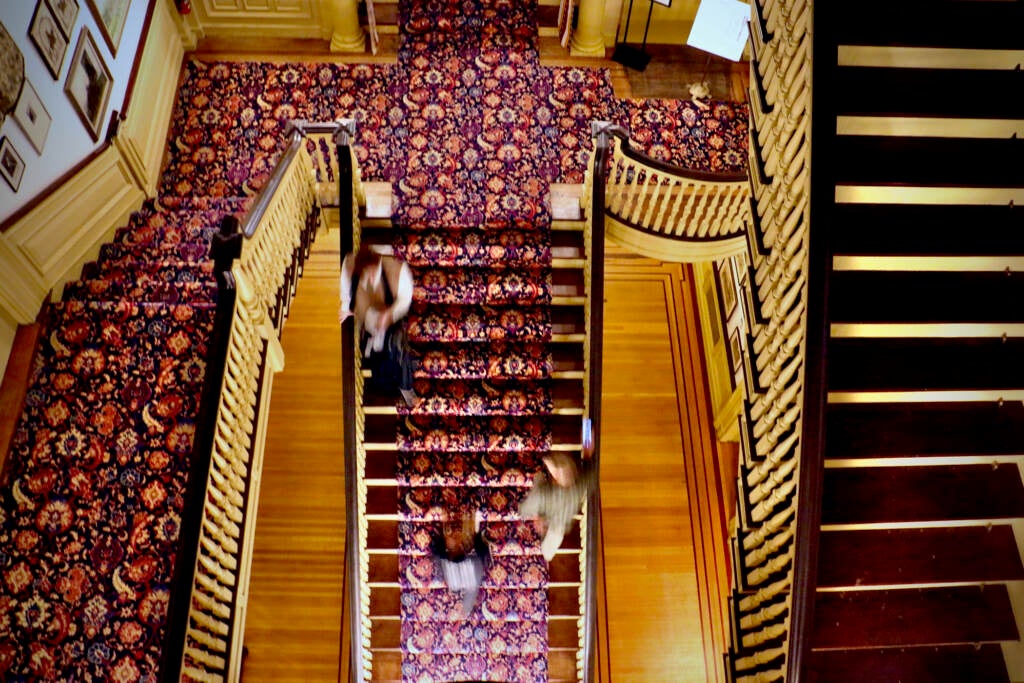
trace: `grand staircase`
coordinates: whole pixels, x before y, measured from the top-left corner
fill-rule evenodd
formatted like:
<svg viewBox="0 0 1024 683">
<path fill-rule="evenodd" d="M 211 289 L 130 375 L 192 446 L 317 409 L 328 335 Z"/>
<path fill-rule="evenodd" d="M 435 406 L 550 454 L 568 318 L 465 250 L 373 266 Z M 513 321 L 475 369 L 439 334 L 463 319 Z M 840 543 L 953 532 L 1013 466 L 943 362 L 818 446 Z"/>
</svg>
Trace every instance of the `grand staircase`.
<svg viewBox="0 0 1024 683">
<path fill-rule="evenodd" d="M 812 267 L 830 270 L 824 296 L 821 443 L 823 467 L 816 580 L 804 671 L 815 681 L 1010 681 L 1024 676 L 1020 629 L 1024 611 L 1022 440 L 1024 433 L 1024 359 L 1021 259 L 1024 249 L 1024 143 L 1023 2 L 903 2 L 895 13 L 890 3 L 870 2 L 853 8 L 815 7 L 815 39 Z"/>
</svg>

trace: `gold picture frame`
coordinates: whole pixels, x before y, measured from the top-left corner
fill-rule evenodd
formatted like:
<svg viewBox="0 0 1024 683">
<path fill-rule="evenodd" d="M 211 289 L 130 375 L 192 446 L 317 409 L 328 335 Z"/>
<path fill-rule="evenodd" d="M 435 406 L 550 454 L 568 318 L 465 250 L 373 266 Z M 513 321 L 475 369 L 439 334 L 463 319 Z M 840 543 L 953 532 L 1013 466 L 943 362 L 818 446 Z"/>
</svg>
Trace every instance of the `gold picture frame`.
<svg viewBox="0 0 1024 683">
<path fill-rule="evenodd" d="M 119 45 L 123 34 L 132 0 L 85 0 L 96 20 L 99 30 L 110 50 L 112 56 L 116 56 Z"/>
<path fill-rule="evenodd" d="M 113 78 L 101 55 L 88 28 L 82 27 L 64 86 L 64 90 L 94 141 L 99 140 L 105 117 L 113 83 Z"/>
<path fill-rule="evenodd" d="M 39 0 L 29 28 L 29 36 L 54 79 L 59 79 L 68 45 L 68 40 L 61 31 L 59 23 L 49 5 L 43 0 Z"/>
</svg>

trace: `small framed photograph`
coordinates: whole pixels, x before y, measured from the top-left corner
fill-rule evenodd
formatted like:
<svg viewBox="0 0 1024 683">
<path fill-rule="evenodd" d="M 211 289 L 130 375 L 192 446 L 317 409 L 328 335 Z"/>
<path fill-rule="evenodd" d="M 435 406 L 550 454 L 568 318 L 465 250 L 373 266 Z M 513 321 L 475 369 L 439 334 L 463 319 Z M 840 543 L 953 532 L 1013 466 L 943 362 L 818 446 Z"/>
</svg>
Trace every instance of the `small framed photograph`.
<svg viewBox="0 0 1024 683">
<path fill-rule="evenodd" d="M 79 11 L 79 6 L 76 0 L 45 0 L 49 6 L 56 20 L 57 24 L 65 38 L 70 39 Z"/>
<path fill-rule="evenodd" d="M 7 136 L 0 140 L 0 174 L 15 193 L 18 191 L 25 169 L 25 164 L 22 158 L 15 149 Z"/>
<path fill-rule="evenodd" d="M 86 0 L 95 18 L 100 31 L 111 52 L 112 56 L 116 56 L 117 51 L 127 20 L 127 16 L 132 0 Z"/>
<path fill-rule="evenodd" d="M 29 30 L 29 36 L 39 52 L 45 64 L 55 79 L 59 79 L 64 57 L 68 47 L 68 39 L 62 34 L 57 20 L 49 6 L 44 0 L 39 0 Z"/>
<path fill-rule="evenodd" d="M 718 277 L 719 291 L 720 292 L 724 318 L 727 322 L 731 317 L 737 306 L 736 285 L 733 270 L 733 263 L 731 258 L 727 258 L 716 264 L 716 270 Z"/>
<path fill-rule="evenodd" d="M 103 61 L 95 43 L 88 29 L 83 27 L 73 55 L 64 89 L 94 141 L 99 139 L 113 83 L 111 73 Z"/>
<path fill-rule="evenodd" d="M 32 145 L 38 153 L 42 154 L 52 119 L 31 83 L 26 80 L 23 85 L 21 94 L 14 110 L 13 116 L 25 133 Z"/>
<path fill-rule="evenodd" d="M 730 365 L 734 373 L 738 373 L 742 365 L 743 353 L 743 346 L 740 331 L 738 328 L 731 331 L 728 344 Z"/>
</svg>

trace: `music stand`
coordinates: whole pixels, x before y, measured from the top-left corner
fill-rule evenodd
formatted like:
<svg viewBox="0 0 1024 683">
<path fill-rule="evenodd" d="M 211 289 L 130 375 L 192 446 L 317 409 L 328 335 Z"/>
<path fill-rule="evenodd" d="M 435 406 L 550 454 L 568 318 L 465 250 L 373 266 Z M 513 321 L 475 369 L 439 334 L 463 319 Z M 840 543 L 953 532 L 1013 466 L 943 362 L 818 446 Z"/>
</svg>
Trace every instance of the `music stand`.
<svg viewBox="0 0 1024 683">
<path fill-rule="evenodd" d="M 671 0 L 650 0 L 649 10 L 647 15 L 642 42 L 639 49 L 628 44 L 628 34 L 633 6 L 633 0 L 630 0 L 627 12 L 627 16 L 623 38 L 623 43 L 617 44 L 612 56 L 612 60 L 625 66 L 641 72 L 645 70 L 652 57 L 645 51 L 654 3 L 660 4 L 667 7 L 671 6 Z"/>
</svg>

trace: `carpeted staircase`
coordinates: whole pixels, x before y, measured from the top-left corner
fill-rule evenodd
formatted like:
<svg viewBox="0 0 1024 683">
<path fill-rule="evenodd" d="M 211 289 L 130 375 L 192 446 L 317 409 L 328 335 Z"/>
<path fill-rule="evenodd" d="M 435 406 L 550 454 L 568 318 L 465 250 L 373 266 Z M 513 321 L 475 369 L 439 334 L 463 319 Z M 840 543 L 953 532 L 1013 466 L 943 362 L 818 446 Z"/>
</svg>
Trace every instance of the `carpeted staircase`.
<svg viewBox="0 0 1024 683">
<path fill-rule="evenodd" d="M 4 467 L 0 510 L 0 676 L 6 680 L 147 679 L 159 665 L 193 430 L 216 291 L 206 245 L 225 214 L 242 215 L 272 170 L 289 119 L 357 118 L 357 154 L 364 180 L 391 180 L 399 200 L 394 229 L 375 235 L 410 262 L 418 280 L 409 331 L 421 361 L 416 382 L 423 402 L 411 412 L 367 396 L 367 430 L 373 631 L 376 678 L 413 681 L 470 678 L 531 681 L 575 679 L 580 539 L 575 529 L 549 566 L 540 558 L 536 531 L 514 513 L 545 451 L 578 448 L 582 397 L 582 235 L 579 223 L 552 221 L 545 204 L 549 182 L 580 183 L 588 156 L 590 121 L 608 119 L 636 126 L 644 142 L 714 170 L 742 168 L 746 158 L 746 107 L 716 102 L 708 111 L 689 103 L 616 101 L 605 71 L 539 66 L 532 3 L 428 3 L 403 4 L 403 51 L 398 66 L 185 62 L 170 132 L 169 155 L 158 197 L 140 209 L 50 309 L 19 425 Z M 479 508 L 495 557 L 477 608 L 466 620 L 456 617 L 453 598 L 432 575 L 425 549 L 441 510 L 458 501 Z"/>
</svg>

